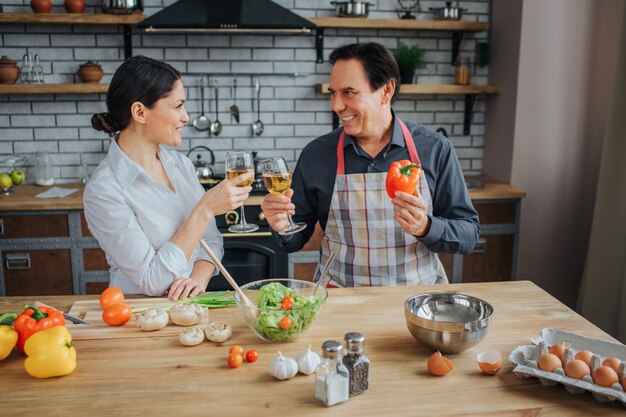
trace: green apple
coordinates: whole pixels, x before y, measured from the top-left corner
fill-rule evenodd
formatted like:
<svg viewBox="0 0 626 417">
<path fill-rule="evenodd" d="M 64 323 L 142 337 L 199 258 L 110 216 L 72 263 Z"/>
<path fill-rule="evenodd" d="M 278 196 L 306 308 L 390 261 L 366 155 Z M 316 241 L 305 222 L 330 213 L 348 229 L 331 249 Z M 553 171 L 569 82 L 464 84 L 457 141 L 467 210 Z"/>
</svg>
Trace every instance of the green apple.
<svg viewBox="0 0 626 417">
<path fill-rule="evenodd" d="M 12 181 L 11 176 L 7 173 L 1 173 L 0 176 L 0 188 L 7 189 L 9 189 L 12 185 Z"/>
<path fill-rule="evenodd" d="M 12 171 L 10 175 L 12 180 L 13 184 L 17 186 L 23 183 L 26 177 L 24 171 L 18 168 Z"/>
</svg>

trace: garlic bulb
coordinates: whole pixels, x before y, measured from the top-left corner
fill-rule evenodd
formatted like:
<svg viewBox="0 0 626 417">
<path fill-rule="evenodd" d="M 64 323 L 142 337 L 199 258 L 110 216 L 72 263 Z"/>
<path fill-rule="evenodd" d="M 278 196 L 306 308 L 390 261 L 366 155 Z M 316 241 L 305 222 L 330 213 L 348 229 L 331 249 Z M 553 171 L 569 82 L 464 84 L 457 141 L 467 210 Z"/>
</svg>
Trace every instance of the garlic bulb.
<svg viewBox="0 0 626 417">
<path fill-rule="evenodd" d="M 305 351 L 299 352 L 296 356 L 296 361 L 298 365 L 298 371 L 305 375 L 309 375 L 315 372 L 316 368 L 320 364 L 321 360 L 318 354 L 311 350 L 311 345 L 309 344 Z"/>
<path fill-rule="evenodd" d="M 182 331 L 179 335 L 179 340 L 182 345 L 189 346 L 194 346 L 199 344 L 203 341 L 205 336 L 202 330 L 196 327 L 190 327 L 192 328 L 187 328 Z"/>
<path fill-rule="evenodd" d="M 297 362 L 293 359 L 289 357 L 283 356 L 279 350 L 278 352 L 278 356 L 270 363 L 269 368 L 269 373 L 274 377 L 280 380 L 284 380 L 289 379 L 293 377 L 297 374 L 298 370 L 298 366 Z"/>
</svg>

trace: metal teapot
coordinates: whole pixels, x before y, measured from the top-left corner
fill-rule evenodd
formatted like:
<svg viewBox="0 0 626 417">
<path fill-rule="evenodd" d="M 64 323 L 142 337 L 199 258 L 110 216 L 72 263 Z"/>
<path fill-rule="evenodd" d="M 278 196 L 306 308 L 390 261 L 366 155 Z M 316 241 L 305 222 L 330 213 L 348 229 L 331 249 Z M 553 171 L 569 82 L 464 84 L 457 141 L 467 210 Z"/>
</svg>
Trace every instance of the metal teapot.
<svg viewBox="0 0 626 417">
<path fill-rule="evenodd" d="M 202 160 L 202 156 L 199 151 L 197 155 L 197 159 L 193 163 L 195 168 L 196 174 L 200 182 L 201 183 L 210 182 L 214 180 L 214 173 L 213 166 L 215 159 L 214 154 L 212 150 L 205 146 L 196 146 L 189 151 L 187 155 L 189 157 L 194 150 L 200 149 L 209 152 L 211 158 L 209 162 Z"/>
</svg>

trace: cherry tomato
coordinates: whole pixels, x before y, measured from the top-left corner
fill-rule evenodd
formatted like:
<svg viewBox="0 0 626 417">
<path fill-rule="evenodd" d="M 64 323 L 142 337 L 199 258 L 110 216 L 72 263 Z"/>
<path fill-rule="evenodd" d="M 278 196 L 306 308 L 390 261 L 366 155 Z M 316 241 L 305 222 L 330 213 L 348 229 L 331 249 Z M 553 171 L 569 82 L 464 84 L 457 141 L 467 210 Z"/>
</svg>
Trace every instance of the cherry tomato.
<svg viewBox="0 0 626 417">
<path fill-rule="evenodd" d="M 110 325 L 115 326 L 121 326 L 128 322 L 131 318 L 131 309 L 127 304 L 123 303 L 119 303 L 106 308 L 102 314 L 102 318 L 104 322 Z"/>
<path fill-rule="evenodd" d="M 247 362 L 255 362 L 259 359 L 259 355 L 257 351 L 255 350 L 248 350 L 250 351 L 246 352 L 245 357 Z"/>
<path fill-rule="evenodd" d="M 100 304 L 103 310 L 106 310 L 108 307 L 124 302 L 124 295 L 121 289 L 116 287 L 109 287 L 101 293 L 100 298 Z"/>
<path fill-rule="evenodd" d="M 292 303 L 291 303 L 287 301 L 283 301 L 280 308 L 282 310 L 291 310 L 292 308 Z"/>
<path fill-rule="evenodd" d="M 285 316 L 280 320 L 279 325 L 282 328 L 280 329 L 286 330 L 293 324 L 293 320 L 288 316 Z"/>
<path fill-rule="evenodd" d="M 243 356 L 237 353 L 234 353 L 229 355 L 227 359 L 228 365 L 232 368 L 237 368 L 241 366 L 243 362 Z"/>
<path fill-rule="evenodd" d="M 285 295 L 281 301 L 283 303 L 287 302 L 292 305 L 295 300 L 293 296 L 287 295 L 286 296 Z"/>
<path fill-rule="evenodd" d="M 234 345 L 236 346 L 232 346 L 229 351 L 229 355 L 233 354 L 237 354 L 241 356 L 245 355 L 244 354 L 244 350 L 242 346 L 240 345 Z"/>
</svg>

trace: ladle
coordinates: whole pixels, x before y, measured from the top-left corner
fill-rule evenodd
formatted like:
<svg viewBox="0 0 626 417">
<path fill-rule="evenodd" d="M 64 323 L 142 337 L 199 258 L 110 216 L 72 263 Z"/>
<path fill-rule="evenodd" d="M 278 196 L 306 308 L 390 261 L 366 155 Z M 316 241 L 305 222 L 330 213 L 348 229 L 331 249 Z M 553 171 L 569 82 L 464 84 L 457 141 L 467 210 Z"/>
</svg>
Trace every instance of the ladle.
<svg viewBox="0 0 626 417">
<path fill-rule="evenodd" d="M 211 122 L 208 116 L 204 112 L 204 92 L 205 86 L 203 77 L 201 77 L 200 82 L 200 87 L 201 109 L 201 114 L 193 120 L 192 125 L 196 130 L 200 131 L 204 131 L 208 130 L 211 125 Z"/>
<path fill-rule="evenodd" d="M 215 92 L 215 97 L 216 103 L 215 107 L 216 117 L 215 121 L 211 124 L 211 132 L 214 136 L 218 136 L 221 133 L 222 129 L 222 125 L 220 121 L 218 119 L 219 103 L 219 99 L 218 92 L 219 88 L 217 80 L 214 80 Z"/>
<path fill-rule="evenodd" d="M 330 280 L 330 276 L 326 279 L 326 274 L 329 267 L 331 263 L 335 257 L 335 253 L 331 252 L 321 271 L 320 277 L 314 290 L 312 294 L 314 297 L 319 287 L 322 286 L 326 287 L 326 286 Z"/>
<path fill-rule="evenodd" d="M 240 121 L 240 114 L 238 106 L 236 104 L 236 97 L 237 81 L 234 77 L 233 82 L 231 88 L 231 93 L 233 100 L 233 105 L 230 106 L 230 109 L 231 115 L 235 120 L 238 124 Z"/>
<path fill-rule="evenodd" d="M 257 307 L 246 295 L 241 289 L 223 265 L 203 239 L 200 239 L 200 244 L 203 248 L 212 261 L 223 275 L 239 296 L 241 300 L 246 306 L 251 307 L 251 309 L 247 309 L 248 314 L 253 314 L 255 319 L 258 314 Z"/>
<path fill-rule="evenodd" d="M 258 80 L 257 79 L 255 88 L 256 92 L 257 102 L 257 121 L 252 124 L 252 130 L 254 135 L 259 136 L 263 133 L 264 127 L 263 123 L 260 119 L 260 84 Z"/>
</svg>

